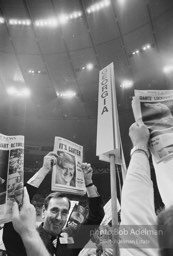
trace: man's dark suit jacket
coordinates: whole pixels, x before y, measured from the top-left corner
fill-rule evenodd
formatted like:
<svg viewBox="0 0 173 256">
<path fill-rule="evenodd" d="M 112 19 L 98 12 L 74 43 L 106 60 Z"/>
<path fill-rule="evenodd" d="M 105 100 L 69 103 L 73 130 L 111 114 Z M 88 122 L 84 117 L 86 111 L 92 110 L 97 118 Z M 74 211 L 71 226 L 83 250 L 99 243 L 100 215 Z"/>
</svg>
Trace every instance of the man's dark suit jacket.
<svg viewBox="0 0 173 256">
<path fill-rule="evenodd" d="M 85 245 L 91 237 L 91 232 L 98 227 L 104 215 L 104 212 L 101 199 L 99 196 L 94 198 L 88 198 L 89 208 L 89 213 L 88 217 L 84 223 L 80 227 L 76 234 L 74 239 L 75 243 L 72 245 L 64 244 L 60 244 L 59 239 L 57 239 L 57 245 L 55 249 L 52 243 L 52 239 L 44 230 L 41 226 L 37 229 L 46 247 L 51 255 L 64 256 L 77 256 L 81 250 Z M 3 236 L 3 240 L 8 256 L 27 256 L 22 240 L 19 234 L 15 231 L 11 222 L 4 225 Z M 27 189 L 31 200 L 37 192 L 37 188 L 27 184 Z"/>
</svg>

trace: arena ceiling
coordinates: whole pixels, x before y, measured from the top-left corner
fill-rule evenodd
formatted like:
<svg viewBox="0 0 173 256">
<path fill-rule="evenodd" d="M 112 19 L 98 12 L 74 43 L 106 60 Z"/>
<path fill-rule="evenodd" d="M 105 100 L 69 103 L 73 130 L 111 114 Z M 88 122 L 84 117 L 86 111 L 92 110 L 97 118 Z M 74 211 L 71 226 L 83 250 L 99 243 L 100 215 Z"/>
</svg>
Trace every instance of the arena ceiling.
<svg viewBox="0 0 173 256">
<path fill-rule="evenodd" d="M 97 161 L 96 156 L 97 101 L 98 95 L 98 84 L 99 70 L 112 62 L 114 62 L 120 127 L 125 155 L 128 162 L 130 143 L 128 136 L 128 129 L 133 120 L 133 116 L 131 108 L 131 99 L 135 89 L 171 89 L 173 85 L 172 80 L 172 74 L 163 72 L 163 67 L 173 65 L 173 0 L 97 0 L 0 0 L 0 115 L 1 119 L 0 128 L 1 133 L 14 135 L 21 134 L 25 135 L 26 144 L 31 145 L 53 146 L 54 136 L 60 136 L 71 140 L 84 146 L 86 161 Z M 19 89 L 26 87 L 32 92 L 29 98 L 15 97 L 6 93 L 10 85 Z M 75 91 L 76 96 L 70 99 L 60 97 L 67 90 Z M 132 88 L 124 88 L 123 80 L 133 81 Z M 94 66 L 88 67 L 89 62 Z"/>
</svg>

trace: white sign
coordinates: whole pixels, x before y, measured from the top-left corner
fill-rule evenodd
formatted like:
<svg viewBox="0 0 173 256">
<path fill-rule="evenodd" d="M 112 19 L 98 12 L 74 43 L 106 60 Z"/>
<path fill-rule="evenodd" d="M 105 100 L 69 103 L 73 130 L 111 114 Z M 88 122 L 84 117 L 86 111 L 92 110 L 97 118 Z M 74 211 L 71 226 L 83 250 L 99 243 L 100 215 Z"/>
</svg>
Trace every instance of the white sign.
<svg viewBox="0 0 173 256">
<path fill-rule="evenodd" d="M 113 153 L 114 155 L 116 152 L 116 157 L 119 158 L 120 156 L 120 139 L 119 126 L 117 110 L 116 97 L 115 83 L 114 74 L 114 70 L 113 63 L 110 64 L 100 71 L 99 76 L 99 85 L 98 102 L 98 106 L 97 129 L 97 144 L 96 155 L 102 160 L 109 161 L 109 155 Z"/>
</svg>

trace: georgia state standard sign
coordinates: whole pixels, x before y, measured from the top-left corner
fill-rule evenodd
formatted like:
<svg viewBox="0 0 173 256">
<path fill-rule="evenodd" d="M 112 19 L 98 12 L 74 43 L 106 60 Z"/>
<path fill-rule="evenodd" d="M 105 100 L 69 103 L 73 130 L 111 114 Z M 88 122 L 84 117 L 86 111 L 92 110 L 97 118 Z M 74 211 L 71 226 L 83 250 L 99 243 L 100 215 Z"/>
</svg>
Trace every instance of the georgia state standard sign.
<svg viewBox="0 0 173 256">
<path fill-rule="evenodd" d="M 114 72 L 113 63 L 110 64 L 100 71 L 99 76 L 99 85 L 98 102 L 98 106 L 97 129 L 97 144 L 96 155 L 102 158 L 102 159 L 112 153 L 116 153 L 115 152 L 116 149 L 120 149 L 120 142 L 119 137 L 120 139 L 119 128 L 117 111 L 116 100 L 116 95 L 114 77 Z"/>
</svg>

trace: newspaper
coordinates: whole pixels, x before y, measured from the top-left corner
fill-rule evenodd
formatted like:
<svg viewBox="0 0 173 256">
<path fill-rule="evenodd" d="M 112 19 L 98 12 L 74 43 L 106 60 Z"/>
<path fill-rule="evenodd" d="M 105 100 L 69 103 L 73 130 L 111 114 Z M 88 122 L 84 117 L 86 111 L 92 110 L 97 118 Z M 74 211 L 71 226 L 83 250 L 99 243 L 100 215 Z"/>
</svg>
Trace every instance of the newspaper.
<svg viewBox="0 0 173 256">
<path fill-rule="evenodd" d="M 18 202 L 19 205 L 22 204 L 23 198 L 24 175 L 24 136 L 7 136 L 0 133 L 0 224 L 5 223 L 11 221 L 12 208 L 12 204 L 14 200 Z"/>
<path fill-rule="evenodd" d="M 72 201 L 75 202 L 71 211 L 68 218 L 65 229 L 63 231 L 61 234 L 60 242 L 65 244 L 74 244 L 74 241 L 76 233 L 79 229 L 82 224 L 86 219 L 88 215 L 89 210 L 87 206 L 82 205 L 82 203 L 78 201 Z"/>
<path fill-rule="evenodd" d="M 149 128 L 150 132 L 150 150 L 156 163 L 169 160 L 167 159 L 173 158 L 173 90 L 149 90 L 143 91 L 139 90 L 135 90 L 135 95 L 133 98 L 132 105 L 134 116 L 137 123 L 141 122 L 145 124 Z"/>
<path fill-rule="evenodd" d="M 62 192 L 83 195 L 86 193 L 86 189 L 85 185 L 84 176 L 81 167 L 81 165 L 83 161 L 83 147 L 75 143 L 63 138 L 59 137 L 55 137 L 54 146 L 54 151 L 58 156 L 57 164 L 53 166 L 52 179 L 51 187 L 53 191 L 60 191 Z"/>
</svg>

